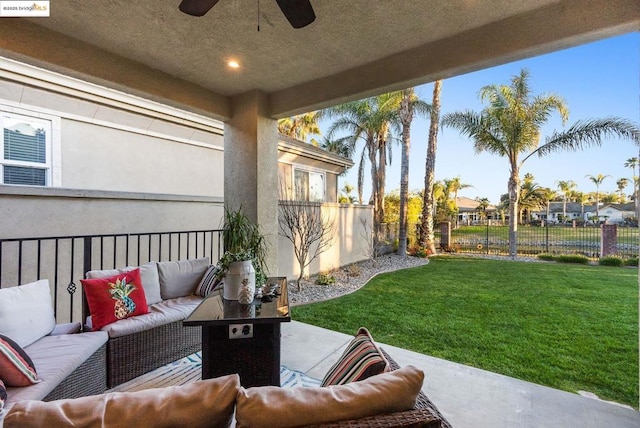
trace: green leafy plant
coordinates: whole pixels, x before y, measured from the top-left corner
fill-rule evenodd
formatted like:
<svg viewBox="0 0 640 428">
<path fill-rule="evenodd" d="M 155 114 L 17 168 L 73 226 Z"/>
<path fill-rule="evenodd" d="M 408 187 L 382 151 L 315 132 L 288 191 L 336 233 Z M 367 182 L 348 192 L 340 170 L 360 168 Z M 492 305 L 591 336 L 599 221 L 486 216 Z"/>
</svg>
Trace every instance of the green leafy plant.
<svg viewBox="0 0 640 428">
<path fill-rule="evenodd" d="M 567 263 L 588 264 L 589 262 L 589 258 L 583 255 L 560 255 L 555 257 L 555 261 L 559 262 L 560 263 Z"/>
<path fill-rule="evenodd" d="M 546 253 L 542 253 L 537 255 L 537 258 L 544 261 L 555 261 L 555 257 L 551 254 Z"/>
<path fill-rule="evenodd" d="M 220 277 L 224 276 L 228 270 L 231 263 L 241 261 L 251 260 L 255 269 L 256 277 L 256 284 L 264 284 L 267 278 L 266 271 L 266 255 L 267 251 L 265 238 L 261 233 L 257 224 L 250 220 L 242 211 L 242 206 L 236 212 L 225 208 L 225 215 L 223 221 L 223 243 L 225 252 L 218 262 L 220 269 Z"/>
<path fill-rule="evenodd" d="M 319 285 L 331 285 L 335 283 L 336 282 L 336 278 L 334 276 L 327 273 L 320 273 L 317 277 L 315 283 Z"/>
<path fill-rule="evenodd" d="M 614 256 L 606 256 L 608 257 L 603 257 L 599 259 L 598 263 L 599 265 L 608 266 L 613 266 L 618 267 L 623 266 L 624 262 L 622 258 Z"/>
<path fill-rule="evenodd" d="M 631 257 L 633 258 L 626 259 L 625 262 L 625 266 L 632 266 L 636 267 L 639 265 L 639 261 L 638 257 Z"/>
</svg>

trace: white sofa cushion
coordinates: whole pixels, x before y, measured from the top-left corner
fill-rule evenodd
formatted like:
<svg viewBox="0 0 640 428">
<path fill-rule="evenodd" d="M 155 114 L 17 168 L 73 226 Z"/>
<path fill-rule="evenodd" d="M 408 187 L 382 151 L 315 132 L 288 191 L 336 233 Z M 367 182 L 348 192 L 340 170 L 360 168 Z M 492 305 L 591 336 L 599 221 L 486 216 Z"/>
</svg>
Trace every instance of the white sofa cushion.
<svg viewBox="0 0 640 428">
<path fill-rule="evenodd" d="M 169 262 L 157 262 L 160 284 L 160 292 L 163 300 L 186 296 L 193 294 L 205 273 L 210 265 L 208 256 L 203 258 L 193 259 Z"/>
<path fill-rule="evenodd" d="M 200 303 L 204 298 L 192 295 L 163 301 L 154 305 L 149 306 L 149 313 L 136 316 L 114 322 L 103 327 L 101 331 L 107 332 L 110 338 L 115 338 L 151 329 L 162 325 L 184 320 Z"/>
<path fill-rule="evenodd" d="M 157 266 L 155 262 L 150 262 L 140 266 L 140 276 L 146 299 L 147 305 L 151 305 L 160 302 L 162 299 L 160 292 L 160 284 Z M 87 279 L 98 279 L 111 277 L 121 273 L 130 271 L 139 267 L 130 266 L 122 269 L 96 270 L 93 270 L 86 273 Z"/>
<path fill-rule="evenodd" d="M 36 400 L 41 400 L 57 387 L 61 382 L 98 350 L 101 346 L 107 342 L 108 338 L 106 333 L 100 331 L 74 334 L 50 335 L 44 337 L 25 348 L 26 352 L 32 360 L 36 368 L 40 382 L 28 387 L 11 387 L 7 389 L 8 395 L 7 404 L 29 399 Z"/>
<path fill-rule="evenodd" d="M 55 319 L 48 279 L 44 279 L 35 282 L 13 287 L 0 289 L 0 333 L 6 335 L 23 348 L 52 332 L 55 326 Z"/>
</svg>

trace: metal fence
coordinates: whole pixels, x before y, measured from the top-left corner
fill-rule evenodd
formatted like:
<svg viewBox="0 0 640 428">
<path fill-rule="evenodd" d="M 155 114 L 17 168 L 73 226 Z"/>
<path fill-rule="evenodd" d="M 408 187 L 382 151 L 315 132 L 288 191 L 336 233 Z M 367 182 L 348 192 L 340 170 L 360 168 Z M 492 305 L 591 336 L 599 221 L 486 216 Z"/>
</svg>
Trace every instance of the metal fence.
<svg viewBox="0 0 640 428">
<path fill-rule="evenodd" d="M 98 235 L 19 238 L 0 239 L 0 288 L 8 287 L 27 283 L 42 279 L 48 279 L 53 292 L 54 308 L 58 322 L 72 322 L 81 320 L 82 300 L 80 281 L 88 270 L 122 268 L 126 266 L 136 266 L 152 261 L 169 261 L 208 256 L 212 262 L 216 262 L 222 253 L 221 229 L 208 230 Z"/>
<path fill-rule="evenodd" d="M 517 253 L 521 255 L 536 255 L 544 253 L 555 255 L 572 255 L 577 254 L 586 256 L 590 258 L 597 258 L 601 257 L 602 229 L 596 226 L 577 227 L 556 225 L 537 226 L 519 225 L 517 233 Z M 485 224 L 462 226 L 451 230 L 451 251 L 486 254 L 508 254 L 508 240 L 509 230 L 508 226 Z M 638 233 L 638 228 L 618 225 L 617 230 L 617 243 L 614 255 L 624 258 L 638 257 L 639 252 Z M 436 235 L 436 242 L 440 242 L 440 230 Z"/>
<path fill-rule="evenodd" d="M 517 233 L 517 253 L 521 255 L 536 255 L 544 253 L 555 255 L 572 255 L 577 254 L 586 256 L 590 258 L 600 258 L 601 252 L 602 228 L 595 226 L 549 225 L 542 226 L 519 225 Z M 486 221 L 470 225 L 452 226 L 451 235 L 451 240 L 447 248 L 440 248 L 446 251 L 495 255 L 509 255 L 508 243 L 509 229 L 507 225 Z M 638 257 L 639 253 L 638 228 L 625 225 L 617 225 L 617 242 L 615 254 L 620 257 L 627 258 Z M 383 224 L 381 228 L 382 241 L 392 244 L 396 243 L 398 238 L 398 224 Z M 408 247 L 416 243 L 420 225 L 410 225 L 408 229 Z M 436 226 L 435 231 L 436 246 L 440 246 L 441 240 L 440 229 Z"/>
</svg>

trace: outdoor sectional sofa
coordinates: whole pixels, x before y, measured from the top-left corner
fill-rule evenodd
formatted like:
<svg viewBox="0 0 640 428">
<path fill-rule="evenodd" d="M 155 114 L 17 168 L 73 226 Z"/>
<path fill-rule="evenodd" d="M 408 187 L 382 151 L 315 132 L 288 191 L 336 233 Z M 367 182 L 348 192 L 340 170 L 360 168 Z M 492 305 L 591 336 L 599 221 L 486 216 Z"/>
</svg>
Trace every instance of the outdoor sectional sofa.
<svg viewBox="0 0 640 428">
<path fill-rule="evenodd" d="M 201 332 L 199 327 L 183 327 L 182 322 L 204 298 L 194 294 L 210 265 L 208 257 L 174 262 L 147 263 L 138 270 L 148 312 L 113 322 L 98 329 L 92 329 L 93 319 L 86 294 L 83 309 L 85 324 L 75 323 L 56 325 L 49 283 L 46 279 L 14 287 L 0 289 L 0 375 L 7 374 L 10 378 L 5 379 L 7 400 L 1 398 L 4 385 L 0 382 L 0 410 L 3 403 L 7 407 L 20 400 L 42 400 L 46 401 L 100 394 L 106 390 L 164 365 L 201 350 Z M 99 281 L 126 272 L 131 272 L 139 268 L 129 266 L 121 270 L 89 271 L 84 282 Z M 107 293 L 107 301 L 112 300 Z"/>
<path fill-rule="evenodd" d="M 19 427 L 23 428 L 62 424 L 70 425 L 78 418 L 84 425 L 99 426 L 136 426 L 144 428 L 179 426 L 224 428 L 235 422 L 237 428 L 250 427 L 257 428 L 295 426 L 318 427 L 322 428 L 409 427 L 452 428 L 448 422 L 421 390 L 424 374 L 412 366 L 401 368 L 387 355 L 392 370 L 351 384 L 322 387 L 279 388 L 274 386 L 242 388 L 237 374 L 176 386 L 125 393 L 117 392 L 69 400 L 61 400 L 50 403 L 28 401 L 16 404 L 5 416 L 4 424 L 6 428 Z"/>
<path fill-rule="evenodd" d="M 134 316 L 111 323 L 99 329 L 108 334 L 106 350 L 107 366 L 107 386 L 111 388 L 155 369 L 201 350 L 201 327 L 184 327 L 182 322 L 205 298 L 194 294 L 210 265 L 209 259 L 205 258 L 168 262 L 150 262 L 139 267 L 142 285 L 144 289 L 149 312 L 145 314 Z M 96 270 L 87 272 L 86 279 L 99 279 L 109 277 L 135 269 L 135 266 L 118 270 Z M 91 329 L 92 322 L 89 302 L 85 298 L 84 312 L 87 330 Z"/>
<path fill-rule="evenodd" d="M 48 280 L 40 280 L 35 282 L 19 286 L 0 289 L 0 364 L 2 368 L 0 379 L 4 377 L 7 398 L 4 405 L 8 407 L 20 400 L 43 400 L 47 401 L 65 398 L 72 398 L 101 393 L 106 389 L 106 352 L 108 336 L 105 332 L 96 332 L 80 333 L 80 323 L 56 325 Z M 37 383 L 31 384 L 29 367 L 35 367 L 37 371 Z M 30 363 L 28 368 L 22 361 Z"/>
</svg>

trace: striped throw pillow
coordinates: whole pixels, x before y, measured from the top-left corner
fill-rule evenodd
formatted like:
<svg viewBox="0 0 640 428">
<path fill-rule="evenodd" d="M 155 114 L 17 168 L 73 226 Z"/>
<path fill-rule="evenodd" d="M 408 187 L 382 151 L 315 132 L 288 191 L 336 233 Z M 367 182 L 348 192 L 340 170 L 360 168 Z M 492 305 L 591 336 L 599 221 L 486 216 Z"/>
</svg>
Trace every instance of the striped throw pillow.
<svg viewBox="0 0 640 428">
<path fill-rule="evenodd" d="M 1 412 L 4 407 L 4 405 L 8 397 L 6 388 L 1 379 L 0 381 L 0 410 Z"/>
<path fill-rule="evenodd" d="M 195 291 L 195 294 L 203 297 L 207 297 L 216 287 L 220 282 L 217 276 L 220 270 L 217 265 L 210 265 L 206 272 L 204 274 L 202 278 Z"/>
<path fill-rule="evenodd" d="M 381 373 L 390 371 L 390 366 L 388 362 L 373 340 L 367 328 L 361 327 L 340 358 L 330 369 L 322 381 L 321 386 L 340 385 L 363 380 L 367 378 Z"/>
<path fill-rule="evenodd" d="M 27 386 L 39 382 L 34 364 L 30 358 L 22 348 L 15 342 L 6 336 L 0 333 L 0 379 L 8 386 Z"/>
</svg>

